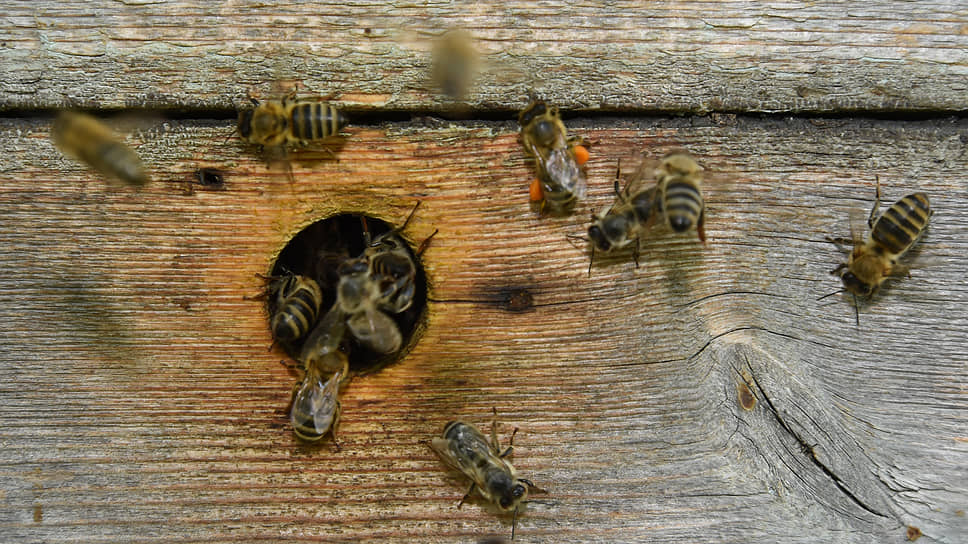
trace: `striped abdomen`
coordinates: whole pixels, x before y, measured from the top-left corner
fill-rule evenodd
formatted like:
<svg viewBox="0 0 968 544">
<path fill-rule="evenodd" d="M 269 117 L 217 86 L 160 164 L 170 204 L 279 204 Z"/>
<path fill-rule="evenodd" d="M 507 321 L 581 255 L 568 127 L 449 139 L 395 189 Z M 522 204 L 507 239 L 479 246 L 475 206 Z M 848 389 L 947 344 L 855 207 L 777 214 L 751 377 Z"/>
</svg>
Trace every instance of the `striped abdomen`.
<svg viewBox="0 0 968 544">
<path fill-rule="evenodd" d="M 292 138 L 303 142 L 328 138 L 337 135 L 342 128 L 347 124 L 347 120 L 343 114 L 333 106 L 323 102 L 316 102 L 307 101 L 297 102 L 291 106 L 290 115 L 290 128 Z"/>
<path fill-rule="evenodd" d="M 888 253 L 898 256 L 906 252 L 921 235 L 927 226 L 931 212 L 928 198 L 925 193 L 918 192 L 906 196 L 895 203 L 882 214 L 873 225 L 871 239 L 881 246 Z"/>
<path fill-rule="evenodd" d="M 669 225 L 675 232 L 683 232 L 695 227 L 701 240 L 704 240 L 703 223 L 704 202 L 701 192 L 701 185 L 702 179 L 701 168 L 689 155 L 682 153 L 675 153 L 664 158 L 657 172 L 657 184 L 661 191 L 660 204 Z"/>
<path fill-rule="evenodd" d="M 285 341 L 294 340 L 305 335 L 316 321 L 317 316 L 322 303 L 322 293 L 317 282 L 304 276 L 293 275 L 285 278 L 277 293 L 277 305 L 271 320 L 272 335 L 277 339 Z"/>
</svg>

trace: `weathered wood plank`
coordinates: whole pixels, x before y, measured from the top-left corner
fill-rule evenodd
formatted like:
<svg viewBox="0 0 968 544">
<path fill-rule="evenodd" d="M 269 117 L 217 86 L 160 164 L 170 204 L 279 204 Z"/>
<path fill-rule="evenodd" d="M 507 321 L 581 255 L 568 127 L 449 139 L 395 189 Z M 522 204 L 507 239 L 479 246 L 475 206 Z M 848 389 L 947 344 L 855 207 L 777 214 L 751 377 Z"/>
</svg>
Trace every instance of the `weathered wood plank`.
<svg viewBox="0 0 968 544">
<path fill-rule="evenodd" d="M 509 122 L 394 124 L 351 128 L 339 161 L 295 162 L 295 184 L 226 137 L 229 122 L 162 122 L 129 136 L 155 178 L 142 193 L 108 187 L 51 147 L 45 119 L 0 120 L 0 241 L 3 347 L 0 351 L 0 530 L 10 541 L 142 542 L 300 540 L 412 542 L 465 542 L 510 531 L 509 522 L 476 499 L 458 511 L 464 484 L 447 472 L 424 443 L 455 415 L 485 426 L 495 406 L 503 418 L 502 437 L 517 425 L 515 462 L 521 473 L 550 491 L 518 518 L 520 542 L 823 542 L 905 542 L 908 525 L 923 530 L 922 542 L 955 542 L 965 533 L 964 500 L 968 491 L 965 388 L 968 318 L 966 223 L 966 121 L 795 120 L 719 117 L 573 120 L 573 130 L 594 141 L 588 200 L 568 219 L 543 219 L 529 212 L 526 192 L 530 171 Z M 422 338 L 403 360 L 374 375 L 355 379 L 344 394 L 343 449 L 301 446 L 292 438 L 284 412 L 294 378 L 266 348 L 270 342 L 261 303 L 242 298 L 256 293 L 273 257 L 296 230 L 335 211 L 367 211 L 398 224 L 418 199 L 424 202 L 405 235 L 416 242 L 441 229 L 424 256 L 432 300 Z M 584 234 L 589 213 L 608 205 L 617 160 L 632 166 L 642 150 L 655 157 L 675 146 L 692 150 L 707 169 L 708 245 L 658 232 L 645 241 L 638 270 L 626 256 L 600 260 L 588 276 L 588 254 L 565 237 Z M 859 330 L 848 298 L 815 299 L 839 287 L 828 271 L 843 257 L 823 237 L 846 234 L 849 209 L 870 207 L 877 174 L 890 201 L 917 188 L 930 194 L 936 214 L 913 260 L 912 278 L 892 282 L 872 303 L 862 305 Z M 184 193 L 184 184 L 199 165 L 226 169 L 226 190 Z M 500 300 L 509 289 L 527 289 L 535 303 L 530 311 L 508 312 Z"/>
<path fill-rule="evenodd" d="M 273 93 L 274 83 L 299 83 L 318 94 L 336 94 L 340 105 L 353 111 L 379 109 L 432 112 L 449 106 L 430 82 L 431 39 L 451 27 L 463 27 L 477 37 L 487 70 L 467 99 L 473 109 L 513 111 L 522 107 L 532 91 L 568 109 L 668 112 L 746 111 L 770 112 L 919 111 L 968 111 L 968 12 L 959 2 L 868 2 L 864 6 L 818 3 L 753 4 L 746 2 L 570 2 L 564 3 L 504 2 L 500 8 L 473 2 L 437 3 L 431 7 L 418 3 L 365 1 L 207 4 L 190 1 L 158 2 L 101 2 L 8 2 L 0 43 L 6 76 L 0 82 L 0 108 L 74 107 L 235 108 L 251 92 L 261 97 Z"/>
</svg>

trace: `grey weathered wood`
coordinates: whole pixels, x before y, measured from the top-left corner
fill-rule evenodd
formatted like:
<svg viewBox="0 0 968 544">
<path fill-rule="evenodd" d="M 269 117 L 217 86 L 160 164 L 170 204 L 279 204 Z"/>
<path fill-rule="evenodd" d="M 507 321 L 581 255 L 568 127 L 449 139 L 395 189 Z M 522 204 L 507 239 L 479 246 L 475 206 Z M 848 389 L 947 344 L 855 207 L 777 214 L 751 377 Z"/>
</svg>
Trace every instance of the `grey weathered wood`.
<svg viewBox="0 0 968 544">
<path fill-rule="evenodd" d="M 491 6 L 473 2 L 436 3 L 344 1 L 287 3 L 118 2 L 100 0 L 91 2 L 5 2 L 5 24 L 0 26 L 0 52 L 5 76 L 0 79 L 0 108 L 74 107 L 235 108 L 249 93 L 266 97 L 295 82 L 322 95 L 335 94 L 341 106 L 353 110 L 435 111 L 450 106 L 432 87 L 429 74 L 431 39 L 451 27 L 463 27 L 477 37 L 487 69 L 468 98 L 471 109 L 509 112 L 521 108 L 532 91 L 568 109 L 670 112 L 746 111 L 769 112 L 815 112 L 968 110 L 968 13 L 960 2 L 792 3 L 766 6 L 744 2 L 569 2 L 545 4 L 517 1 Z"/>
<path fill-rule="evenodd" d="M 109 187 L 51 147 L 46 118 L 0 120 L 0 283 L 3 348 L 0 359 L 0 532 L 10 541 L 140 542 L 302 540 L 465 543 L 509 531 L 510 521 L 476 499 L 457 510 L 465 484 L 449 474 L 424 443 L 454 416 L 486 426 L 493 406 L 502 415 L 502 440 L 517 425 L 515 465 L 547 491 L 517 519 L 520 542 L 905 542 L 909 525 L 925 533 L 918 542 L 958 542 L 967 530 L 963 507 L 968 491 L 965 388 L 968 318 L 966 218 L 966 120 L 955 118 L 921 121 L 717 117 L 572 120 L 573 131 L 593 141 L 588 200 L 569 219 L 538 218 L 529 211 L 526 192 L 531 171 L 509 122 L 397 123 L 351 129 L 337 161 L 296 159 L 293 182 L 227 136 L 228 122 L 155 122 L 129 136 L 155 178 L 142 193 Z M 271 352 L 261 303 L 242 298 L 257 292 L 274 256 L 296 230 L 335 211 L 366 211 L 399 224 L 417 199 L 424 202 L 405 235 L 415 242 L 440 229 L 424 256 L 432 299 L 422 337 L 402 361 L 351 383 L 344 395 L 343 451 L 297 445 L 286 424 L 285 408 L 294 379 Z M 588 276 L 588 252 L 565 237 L 584 234 L 590 212 L 608 206 L 617 159 L 630 170 L 643 150 L 653 158 L 676 146 L 690 149 L 707 169 L 708 244 L 657 229 L 644 242 L 638 270 L 626 255 L 599 260 Z M 844 257 L 823 236 L 846 235 L 849 210 L 870 208 L 877 174 L 888 202 L 916 189 L 929 193 L 935 212 L 929 232 L 911 258 L 912 278 L 893 281 L 871 303 L 862 305 L 858 329 L 849 298 L 816 299 L 840 286 L 827 272 Z M 185 183 L 199 165 L 226 169 L 227 190 L 183 192 Z M 530 311 L 508 312 L 501 299 L 509 289 L 527 289 L 536 304 Z"/>
</svg>

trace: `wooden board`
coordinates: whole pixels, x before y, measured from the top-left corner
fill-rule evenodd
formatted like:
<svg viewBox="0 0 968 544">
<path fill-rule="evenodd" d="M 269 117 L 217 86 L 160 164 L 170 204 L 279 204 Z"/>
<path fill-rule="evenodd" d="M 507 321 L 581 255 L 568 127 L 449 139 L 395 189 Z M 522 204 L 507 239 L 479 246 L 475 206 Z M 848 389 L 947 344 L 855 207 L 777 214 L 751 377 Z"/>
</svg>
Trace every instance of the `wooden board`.
<svg viewBox="0 0 968 544">
<path fill-rule="evenodd" d="M 473 111 L 508 114 L 523 107 L 532 92 L 571 110 L 678 112 L 880 112 L 968 110 L 968 13 L 958 2 L 867 2 L 863 6 L 804 2 L 764 5 L 745 2 L 569 2 L 565 3 L 503 2 L 500 7 L 475 2 L 386 4 L 363 1 L 266 3 L 259 1 L 220 3 L 97 0 L 90 2 L 6 2 L 0 41 L 6 76 L 0 82 L 0 109 L 25 109 L 69 106 L 91 108 L 233 109 L 251 94 L 262 97 L 276 93 L 274 83 L 299 84 L 318 94 L 335 94 L 341 106 L 354 112 L 433 111 L 449 106 L 430 81 L 431 40 L 449 28 L 464 28 L 477 38 L 484 69 L 467 101 Z"/>
<path fill-rule="evenodd" d="M 294 182 L 230 138 L 230 122 L 199 120 L 153 122 L 129 136 L 155 178 L 143 192 L 110 187 L 51 146 L 45 117 L 0 120 L 0 267 L 4 347 L 0 354 L 0 531 L 8 541 L 139 542 L 288 541 L 476 542 L 488 535 L 510 535 L 510 520 L 476 498 L 458 510 L 466 482 L 447 472 L 425 443 L 455 416 L 487 428 L 492 408 L 500 412 L 502 441 L 517 426 L 514 460 L 521 474 L 547 489 L 518 516 L 517 542 L 906 542 L 912 527 L 924 534 L 918 542 L 957 542 L 966 534 L 965 499 L 968 494 L 965 387 L 968 317 L 966 220 L 968 120 L 954 117 L 921 121 L 716 117 L 575 118 L 569 126 L 593 142 L 588 199 L 567 219 L 540 218 L 529 211 L 526 186 L 532 173 L 509 122 L 421 120 L 350 128 L 338 162 L 295 157 Z M 355 379 L 343 395 L 342 449 L 298 444 L 284 414 L 294 379 L 270 345 L 262 304 L 248 299 L 286 241 L 303 226 L 338 211 L 366 212 L 398 224 L 418 199 L 423 205 L 404 235 L 415 243 L 440 230 L 423 257 L 431 298 L 422 335 L 404 359 L 373 375 Z M 652 159 L 677 146 L 692 151 L 707 170 L 708 244 L 658 230 L 645 240 L 638 269 L 626 255 L 599 260 L 588 275 L 588 250 L 566 236 L 584 234 L 590 214 L 609 205 L 617 160 L 630 170 L 643 152 Z M 850 209 L 869 210 L 878 175 L 888 202 L 916 189 L 929 193 L 935 213 L 928 233 L 911 257 L 912 278 L 893 281 L 871 303 L 862 303 L 859 329 L 847 297 L 818 298 L 840 287 L 828 271 L 844 258 L 824 237 L 847 234 Z M 226 170 L 225 191 L 183 190 L 201 165 Z M 530 293 L 532 308 L 509 307 L 508 293 Z"/>
</svg>

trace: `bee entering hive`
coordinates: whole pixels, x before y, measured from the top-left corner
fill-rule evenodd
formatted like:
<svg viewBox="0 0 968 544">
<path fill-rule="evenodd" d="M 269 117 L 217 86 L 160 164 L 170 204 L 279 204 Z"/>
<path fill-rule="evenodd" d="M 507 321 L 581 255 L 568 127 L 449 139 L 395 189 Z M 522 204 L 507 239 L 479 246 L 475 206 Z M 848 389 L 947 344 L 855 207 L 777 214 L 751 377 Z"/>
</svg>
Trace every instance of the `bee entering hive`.
<svg viewBox="0 0 968 544">
<path fill-rule="evenodd" d="M 396 228 L 381 220 L 356 214 L 340 214 L 311 224 L 292 238 L 279 255 L 267 278 L 266 303 L 273 337 L 286 353 L 304 367 L 319 365 L 336 367 L 338 358 L 348 358 L 350 371 L 355 374 L 371 372 L 395 361 L 414 344 L 414 335 L 425 311 L 427 294 L 426 280 L 419 253 L 407 241 L 402 233 L 409 219 Z"/>
</svg>

